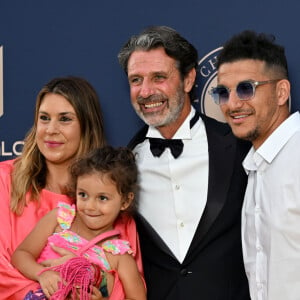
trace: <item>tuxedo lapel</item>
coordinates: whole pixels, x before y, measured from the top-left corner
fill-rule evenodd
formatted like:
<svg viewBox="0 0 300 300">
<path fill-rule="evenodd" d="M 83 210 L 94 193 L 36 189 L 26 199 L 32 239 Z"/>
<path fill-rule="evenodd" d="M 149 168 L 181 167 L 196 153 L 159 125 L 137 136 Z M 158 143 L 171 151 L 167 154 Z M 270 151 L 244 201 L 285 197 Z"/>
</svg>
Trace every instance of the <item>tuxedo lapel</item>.
<svg viewBox="0 0 300 300">
<path fill-rule="evenodd" d="M 132 150 L 136 147 L 135 146 L 143 142 L 145 139 L 149 126 L 147 125 L 145 125 L 138 131 L 130 141 L 127 146 Z"/>
<path fill-rule="evenodd" d="M 151 242 L 155 243 L 159 248 L 169 256 L 170 256 L 177 260 L 173 253 L 172 252 L 169 248 L 164 242 L 163 240 L 153 228 L 150 224 L 142 215 L 137 212 L 135 218 L 137 225 L 140 238 L 142 240 L 144 236 L 151 238 Z M 138 131 L 136 135 L 132 138 L 128 145 L 129 148 L 133 150 L 136 146 L 144 141 L 149 127 L 146 125 Z"/>
<path fill-rule="evenodd" d="M 199 245 L 220 213 L 225 203 L 228 196 L 228 191 L 230 186 L 230 182 L 233 171 L 235 153 L 236 149 L 236 144 L 235 139 L 231 132 L 230 128 L 211 119 L 205 116 L 201 116 L 205 124 L 208 142 L 209 160 L 209 176 L 208 183 L 207 202 L 202 216 L 190 247 L 186 257 L 187 259 L 191 259 L 190 256 L 195 248 Z"/>
<path fill-rule="evenodd" d="M 153 228 L 150 224 L 142 215 L 137 212 L 135 215 L 135 219 L 137 226 L 138 232 L 141 240 L 145 237 L 147 237 L 147 239 L 151 239 L 151 241 L 146 241 L 148 242 L 152 242 L 158 246 L 158 248 L 169 256 L 173 257 L 176 261 L 177 259 L 173 253 L 170 249 L 164 242 L 163 240 Z"/>
</svg>

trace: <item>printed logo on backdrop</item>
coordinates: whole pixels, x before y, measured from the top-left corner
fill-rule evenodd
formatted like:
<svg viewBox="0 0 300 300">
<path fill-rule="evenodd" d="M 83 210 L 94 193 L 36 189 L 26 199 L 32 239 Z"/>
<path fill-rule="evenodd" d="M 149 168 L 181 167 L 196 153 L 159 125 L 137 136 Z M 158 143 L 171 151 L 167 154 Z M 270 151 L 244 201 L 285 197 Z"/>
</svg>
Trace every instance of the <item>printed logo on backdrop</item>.
<svg viewBox="0 0 300 300">
<path fill-rule="evenodd" d="M 3 46 L 0 46 L 0 118 L 3 114 Z"/>
<path fill-rule="evenodd" d="M 0 144 L 0 161 L 12 158 L 21 154 L 24 142 L 22 141 L 13 141 L 11 145 L 7 145 L 7 141 L 1 139 Z M 4 83 L 3 76 L 3 46 L 0 46 L 0 118 L 3 116 L 4 112 L 4 104 L 3 81 Z M 0 127 L 3 128 L 3 126 Z"/>
<path fill-rule="evenodd" d="M 217 85 L 217 71 L 216 64 L 218 55 L 223 47 L 218 47 L 220 48 L 215 49 L 206 55 L 199 61 L 197 69 L 196 89 L 195 91 L 196 95 L 196 99 L 192 100 L 194 101 L 196 107 L 198 105 L 199 110 L 204 114 L 223 122 L 225 122 L 225 120 L 219 106 L 214 103 L 211 97 L 208 92 L 212 87 Z"/>
</svg>

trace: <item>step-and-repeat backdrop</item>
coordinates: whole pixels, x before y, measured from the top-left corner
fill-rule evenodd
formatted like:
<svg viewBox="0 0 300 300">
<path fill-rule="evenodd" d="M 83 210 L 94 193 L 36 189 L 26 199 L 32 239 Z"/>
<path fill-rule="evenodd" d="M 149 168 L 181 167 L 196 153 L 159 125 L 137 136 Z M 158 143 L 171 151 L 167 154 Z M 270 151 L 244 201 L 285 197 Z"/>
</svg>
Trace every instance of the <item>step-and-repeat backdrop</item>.
<svg viewBox="0 0 300 300">
<path fill-rule="evenodd" d="M 246 29 L 273 34 L 279 43 L 285 46 L 289 64 L 290 77 L 292 88 L 290 108 L 292 112 L 300 109 L 300 94 L 298 86 L 300 81 L 300 38 L 299 34 L 300 22 L 299 17 L 300 1 L 296 0 L 254 0 L 250 1 L 225 0 L 205 1 L 193 0 L 153 1 L 121 0 L 109 1 L 89 0 L 85 1 L 77 0 L 29 0 L 25 1 L 3 0 L 0 4 L 0 161 L 14 157 L 21 154 L 24 136 L 32 125 L 36 95 L 42 86 L 51 79 L 58 76 L 74 75 L 86 78 L 98 92 L 104 115 L 106 131 L 110 143 L 115 146 L 126 145 L 131 137 L 142 124 L 131 107 L 127 79 L 117 62 L 117 55 L 120 48 L 132 34 L 138 33 L 145 27 L 151 25 L 166 25 L 174 28 L 195 45 L 199 53 L 199 57 L 196 105 L 202 112 L 222 121 L 221 113 L 208 96 L 206 91 L 216 82 L 216 60 L 223 43 L 234 34 Z"/>
</svg>

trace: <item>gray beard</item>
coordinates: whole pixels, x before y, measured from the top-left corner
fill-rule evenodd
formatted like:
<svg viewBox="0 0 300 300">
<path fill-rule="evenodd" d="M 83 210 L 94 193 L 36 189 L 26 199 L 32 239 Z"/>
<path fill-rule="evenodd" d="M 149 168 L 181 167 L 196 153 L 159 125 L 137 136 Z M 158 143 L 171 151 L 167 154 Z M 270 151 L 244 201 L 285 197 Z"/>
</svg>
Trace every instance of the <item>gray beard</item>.
<svg viewBox="0 0 300 300">
<path fill-rule="evenodd" d="M 183 108 L 184 104 L 184 94 L 182 90 L 178 90 L 175 97 L 176 97 L 176 100 L 177 106 L 174 107 L 169 113 L 166 117 L 166 118 L 154 124 L 149 122 L 147 117 L 144 116 L 142 112 L 137 112 L 138 115 L 147 125 L 152 126 L 157 128 L 158 127 L 166 126 L 176 121 L 178 118 Z M 156 113 L 153 113 L 154 117 Z"/>
</svg>

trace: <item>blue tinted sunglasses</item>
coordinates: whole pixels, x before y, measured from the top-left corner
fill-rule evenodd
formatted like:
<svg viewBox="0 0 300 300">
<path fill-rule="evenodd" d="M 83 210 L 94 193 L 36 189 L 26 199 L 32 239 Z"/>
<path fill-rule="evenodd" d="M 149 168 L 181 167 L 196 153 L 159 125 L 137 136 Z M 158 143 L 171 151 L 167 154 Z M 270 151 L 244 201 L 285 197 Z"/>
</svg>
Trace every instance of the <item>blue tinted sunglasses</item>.
<svg viewBox="0 0 300 300">
<path fill-rule="evenodd" d="M 250 100 L 254 97 L 255 93 L 256 87 L 267 84 L 276 82 L 282 79 L 276 79 L 274 80 L 261 81 L 247 80 L 238 83 L 235 89 L 237 96 L 240 100 Z M 217 105 L 221 105 L 227 103 L 229 99 L 229 97 L 231 90 L 227 87 L 223 85 L 219 85 L 216 87 L 212 87 L 209 93 L 212 97 L 214 101 Z"/>
</svg>

